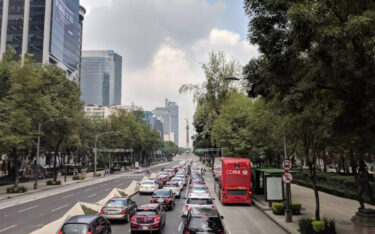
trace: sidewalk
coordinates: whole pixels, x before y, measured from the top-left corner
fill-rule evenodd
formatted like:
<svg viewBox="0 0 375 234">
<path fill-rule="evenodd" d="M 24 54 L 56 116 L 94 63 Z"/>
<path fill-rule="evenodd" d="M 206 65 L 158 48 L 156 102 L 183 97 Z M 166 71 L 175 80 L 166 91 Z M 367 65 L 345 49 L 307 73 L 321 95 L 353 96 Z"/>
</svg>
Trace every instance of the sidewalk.
<svg viewBox="0 0 375 234">
<path fill-rule="evenodd" d="M 86 178 L 83 180 L 72 180 L 73 176 L 72 175 L 68 175 L 66 179 L 66 182 L 64 182 L 64 175 L 58 175 L 57 180 L 61 180 L 61 185 L 46 185 L 47 180 L 52 180 L 52 178 L 44 179 L 39 179 L 38 182 L 38 189 L 34 191 L 34 185 L 35 181 L 33 180 L 28 182 L 20 183 L 19 182 L 19 186 L 23 186 L 27 189 L 27 193 L 8 193 L 6 192 L 7 188 L 14 186 L 12 185 L 8 185 L 0 186 L 0 200 L 7 199 L 27 194 L 29 194 L 54 188 L 60 187 L 66 185 L 78 183 L 95 179 L 93 176 L 93 172 L 90 172 L 86 173 Z M 96 171 L 102 175 L 98 178 L 99 178 L 103 177 L 104 173 L 104 169 L 103 171 Z M 128 172 L 129 170 L 128 171 L 124 171 L 124 172 Z"/>
<path fill-rule="evenodd" d="M 355 234 L 354 226 L 351 220 L 352 217 L 358 209 L 359 205 L 358 201 L 339 197 L 325 193 L 319 191 L 320 205 L 320 214 L 321 218 L 335 219 L 336 223 L 336 230 L 338 234 Z M 253 195 L 255 205 L 276 222 L 291 233 L 298 233 L 299 228 L 298 223 L 299 219 L 306 217 L 314 217 L 315 209 L 315 197 L 312 189 L 297 185 L 292 184 L 291 191 L 292 189 L 292 202 L 300 202 L 302 205 L 302 215 L 297 216 L 293 216 L 293 223 L 285 223 L 285 216 L 281 215 L 274 215 L 271 208 L 269 208 L 268 203 L 262 195 Z M 375 206 L 366 204 L 366 208 L 375 208 Z"/>
</svg>

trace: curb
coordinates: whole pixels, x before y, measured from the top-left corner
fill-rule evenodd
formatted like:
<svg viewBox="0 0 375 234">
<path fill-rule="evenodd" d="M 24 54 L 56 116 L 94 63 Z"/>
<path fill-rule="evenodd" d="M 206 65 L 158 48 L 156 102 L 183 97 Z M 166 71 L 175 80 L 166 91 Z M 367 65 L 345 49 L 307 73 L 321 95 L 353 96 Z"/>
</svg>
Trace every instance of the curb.
<svg viewBox="0 0 375 234">
<path fill-rule="evenodd" d="M 291 228 L 290 228 L 285 224 L 278 222 L 278 220 L 274 219 L 274 217 L 266 212 L 264 211 L 271 210 L 269 207 L 265 207 L 265 206 L 259 204 L 260 202 L 256 199 L 253 196 L 253 205 L 264 214 L 277 225 L 281 228 L 286 232 L 290 234 L 296 233 L 300 233 L 299 232 L 295 230 L 291 230 Z"/>
</svg>

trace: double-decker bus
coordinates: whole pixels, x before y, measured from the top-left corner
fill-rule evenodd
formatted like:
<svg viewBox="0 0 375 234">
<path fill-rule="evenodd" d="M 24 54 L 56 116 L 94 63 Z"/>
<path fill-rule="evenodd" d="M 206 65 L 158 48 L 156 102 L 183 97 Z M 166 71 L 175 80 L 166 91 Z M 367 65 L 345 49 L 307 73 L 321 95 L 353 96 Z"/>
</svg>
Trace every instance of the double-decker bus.
<svg viewBox="0 0 375 234">
<path fill-rule="evenodd" d="M 215 167 L 214 173 L 216 178 L 215 185 L 215 192 L 222 203 L 252 204 L 252 200 L 251 195 L 252 195 L 251 188 L 251 164 L 250 159 L 242 158 L 218 158 L 215 162 L 214 169 Z"/>
</svg>

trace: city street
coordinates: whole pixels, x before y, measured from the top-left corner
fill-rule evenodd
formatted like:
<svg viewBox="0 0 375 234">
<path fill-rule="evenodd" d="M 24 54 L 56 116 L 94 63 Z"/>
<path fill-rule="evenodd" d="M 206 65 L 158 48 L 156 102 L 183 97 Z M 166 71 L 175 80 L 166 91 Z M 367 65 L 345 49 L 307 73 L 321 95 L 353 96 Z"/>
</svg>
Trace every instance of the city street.
<svg viewBox="0 0 375 234">
<path fill-rule="evenodd" d="M 95 203 L 103 198 L 114 188 L 126 188 L 134 179 L 140 180 L 143 176 L 143 174 L 128 174 L 128 175 L 96 184 L 86 186 L 68 191 L 48 197 L 5 208 L 0 210 L 1 223 L 0 224 L 0 233 L 13 234 L 19 234 L 28 233 L 63 216 L 77 201 Z M 167 165 L 159 166 L 150 169 L 153 171 L 158 171 L 163 167 L 172 166 L 176 162 L 172 162 Z"/>
</svg>

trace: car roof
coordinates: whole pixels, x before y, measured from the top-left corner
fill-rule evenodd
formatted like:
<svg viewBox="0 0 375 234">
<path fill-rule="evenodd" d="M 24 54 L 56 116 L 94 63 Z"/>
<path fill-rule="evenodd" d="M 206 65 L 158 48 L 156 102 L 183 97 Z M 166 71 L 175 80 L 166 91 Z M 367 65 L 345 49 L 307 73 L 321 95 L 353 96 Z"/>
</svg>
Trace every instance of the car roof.
<svg viewBox="0 0 375 234">
<path fill-rule="evenodd" d="M 141 183 L 148 182 L 153 182 L 154 184 L 154 180 L 146 180 Z"/>
<path fill-rule="evenodd" d="M 201 187 L 206 188 L 206 186 L 202 184 L 194 184 L 191 189 L 195 188 L 196 187 Z"/>
<path fill-rule="evenodd" d="M 70 219 L 65 222 L 65 224 L 74 223 L 80 223 L 89 224 L 100 216 L 96 215 L 76 215 L 78 216 L 74 216 L 70 218 Z"/>
<path fill-rule="evenodd" d="M 143 209 L 157 209 L 159 205 L 160 204 L 151 203 L 150 204 L 146 204 L 142 205 L 137 208 L 138 210 Z"/>
<path fill-rule="evenodd" d="M 214 208 L 215 209 L 203 207 L 192 207 L 190 211 L 192 216 L 199 217 L 204 216 L 213 217 L 217 217 L 219 216 L 218 211 Z"/>
<path fill-rule="evenodd" d="M 189 198 L 207 198 L 211 199 L 211 196 L 209 194 L 205 193 L 190 193 L 189 196 Z"/>
</svg>

